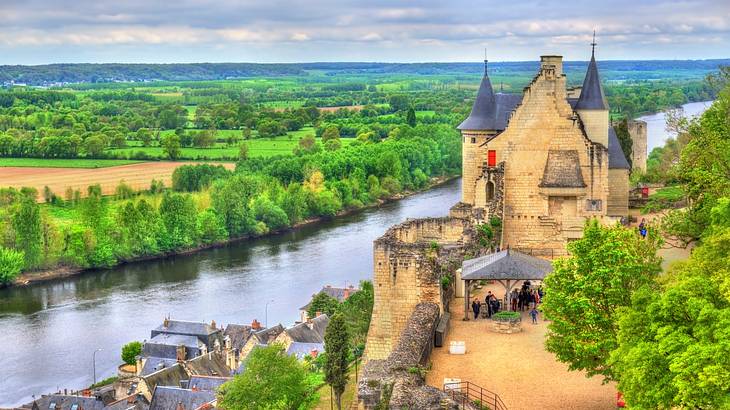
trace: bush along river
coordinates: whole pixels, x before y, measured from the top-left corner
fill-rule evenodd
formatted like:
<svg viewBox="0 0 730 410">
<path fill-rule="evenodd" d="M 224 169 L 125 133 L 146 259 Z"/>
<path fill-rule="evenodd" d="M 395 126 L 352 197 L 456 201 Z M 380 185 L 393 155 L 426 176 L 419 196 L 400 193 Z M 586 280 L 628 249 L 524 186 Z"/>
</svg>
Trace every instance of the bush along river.
<svg viewBox="0 0 730 410">
<path fill-rule="evenodd" d="M 149 339 L 151 329 L 158 326 L 167 314 L 176 319 L 209 322 L 214 319 L 220 326 L 230 323 L 249 323 L 255 318 L 264 324 L 290 324 L 298 318 L 298 308 L 306 303 L 323 285 L 344 286 L 371 278 L 373 269 L 372 242 L 391 226 L 410 218 L 447 215 L 449 208 L 460 199 L 460 180 L 453 180 L 430 190 L 374 208 L 270 236 L 238 242 L 192 254 L 127 264 L 108 270 L 90 271 L 70 277 L 0 290 L 0 326 L 3 331 L 4 347 L 0 362 L 4 377 L 0 378 L 0 407 L 18 405 L 32 400 L 32 396 L 67 388 L 80 389 L 92 383 L 92 354 L 97 349 L 103 349 L 96 354 L 97 380 L 114 375 L 119 364 L 121 346 L 129 341 Z"/>
</svg>

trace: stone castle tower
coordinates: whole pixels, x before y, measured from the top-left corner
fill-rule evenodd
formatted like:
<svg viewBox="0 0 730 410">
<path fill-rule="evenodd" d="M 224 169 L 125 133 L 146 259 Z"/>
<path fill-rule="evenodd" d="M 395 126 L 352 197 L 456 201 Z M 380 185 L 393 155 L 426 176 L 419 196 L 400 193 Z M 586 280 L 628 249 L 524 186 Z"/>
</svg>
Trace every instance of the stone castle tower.
<svg viewBox="0 0 730 410">
<path fill-rule="evenodd" d="M 647 144 L 647 126 L 646 122 L 638 120 L 633 120 L 628 122 L 628 130 L 632 140 L 632 169 L 642 170 L 642 172 L 646 172 L 647 152 L 648 149 Z"/>
<path fill-rule="evenodd" d="M 502 248 L 509 246 L 533 254 L 551 257 L 564 254 L 566 242 L 580 237 L 585 220 L 594 217 L 608 222 L 628 215 L 628 181 L 629 165 L 621 150 L 618 139 L 609 122 L 609 109 L 604 94 L 593 52 L 579 96 L 568 96 L 561 56 L 542 56 L 540 70 L 521 95 L 494 93 L 489 78 L 485 60 L 485 72 L 469 117 L 458 126 L 462 134 L 463 171 L 462 202 L 472 206 L 475 218 L 484 222 L 496 216 L 503 221 Z"/>
</svg>

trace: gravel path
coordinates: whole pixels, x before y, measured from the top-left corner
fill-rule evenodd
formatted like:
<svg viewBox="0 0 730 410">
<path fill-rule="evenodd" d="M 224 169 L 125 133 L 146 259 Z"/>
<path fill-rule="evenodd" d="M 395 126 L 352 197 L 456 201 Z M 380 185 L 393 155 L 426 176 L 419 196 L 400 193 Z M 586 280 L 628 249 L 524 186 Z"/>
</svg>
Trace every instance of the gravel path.
<svg viewBox="0 0 730 410">
<path fill-rule="evenodd" d="M 533 325 L 527 313 L 523 313 L 522 332 L 515 334 L 498 334 L 491 330 L 491 321 L 483 319 L 463 321 L 463 299 L 455 299 L 451 304 L 452 320 L 445 347 L 435 348 L 431 356 L 432 368 L 427 375 L 427 384 L 443 389 L 444 378 L 456 378 L 474 383 L 499 395 L 509 410 L 548 409 L 573 409 L 608 410 L 615 409 L 615 398 L 616 390 L 614 384 L 602 385 L 600 377 L 586 378 L 584 372 L 568 371 L 567 366 L 556 361 L 552 354 L 544 350 L 544 340 L 546 332 L 546 324 L 540 316 L 538 325 Z M 449 341 L 465 341 L 467 354 L 463 355 L 448 355 L 448 345 Z M 481 291 L 491 290 L 500 297 L 503 293 L 500 286 L 489 285 Z"/>
</svg>

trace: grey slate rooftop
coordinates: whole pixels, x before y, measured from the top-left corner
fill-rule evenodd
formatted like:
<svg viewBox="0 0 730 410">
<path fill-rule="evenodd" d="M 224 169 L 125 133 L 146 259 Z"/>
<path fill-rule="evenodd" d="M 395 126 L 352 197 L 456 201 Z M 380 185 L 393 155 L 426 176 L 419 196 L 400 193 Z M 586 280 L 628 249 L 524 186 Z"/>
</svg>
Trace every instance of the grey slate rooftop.
<svg viewBox="0 0 730 410">
<path fill-rule="evenodd" d="M 231 377 L 224 377 L 202 376 L 192 376 L 188 384 L 189 388 L 207 391 L 214 391 L 223 384 L 231 379 Z"/>
<path fill-rule="evenodd" d="M 507 249 L 499 252 L 494 253 L 474 259 L 466 260 L 462 263 L 462 280 L 504 280 L 508 279 L 519 280 L 542 280 L 549 273 L 553 270 L 552 264 L 546 260 L 521 253 L 517 251 Z"/>
<path fill-rule="evenodd" d="M 500 131 L 506 128 L 509 118 L 512 112 L 522 99 L 522 95 L 516 94 L 510 94 L 494 93 L 487 71 L 487 66 L 485 60 L 485 72 L 476 96 L 470 115 L 457 128 L 461 130 L 495 130 Z"/>
<path fill-rule="evenodd" d="M 296 342 L 292 342 L 288 349 L 286 353 L 291 356 L 296 356 L 298 360 L 303 360 L 307 356 L 311 355 L 313 350 L 317 350 L 318 354 L 324 352 L 324 343 L 314 343 Z"/>
<path fill-rule="evenodd" d="M 327 285 L 322 288 L 318 293 L 323 293 L 341 302 L 345 300 L 352 294 L 360 290 L 358 288 L 352 287 L 346 288 L 342 288 L 334 287 Z M 311 304 L 311 300 L 310 303 L 300 308 L 300 310 L 307 310 Z"/>
<path fill-rule="evenodd" d="M 591 58 L 583 84 L 580 96 L 574 108 L 578 110 L 582 109 L 595 110 L 608 110 L 608 105 L 601 85 L 600 78 L 593 52 Z"/>
<path fill-rule="evenodd" d="M 140 372 L 140 376 L 146 376 L 155 372 L 171 366 L 177 363 L 177 360 L 173 358 L 153 357 L 145 357 L 144 360 L 143 366 Z"/>
<path fill-rule="evenodd" d="M 244 345 L 253 332 L 253 331 L 250 325 L 228 324 L 224 331 L 224 336 L 229 336 L 231 343 L 231 347 L 234 349 L 240 350 Z"/>
<path fill-rule="evenodd" d="M 609 127 L 608 134 L 608 143 L 609 165 L 609 169 L 630 169 L 630 165 L 627 160 L 621 147 L 617 136 L 615 131 L 613 127 Z"/>
<path fill-rule="evenodd" d="M 206 323 L 177 320 L 167 319 L 159 326 L 153 330 L 152 338 L 159 333 L 170 333 L 182 335 L 201 336 L 207 336 L 219 331 L 219 330 Z"/>
<path fill-rule="evenodd" d="M 294 342 L 313 343 L 322 343 L 324 340 L 324 333 L 329 321 L 329 317 L 325 314 L 311 319 L 311 323 L 301 323 L 285 330 L 287 334 Z"/>
<path fill-rule="evenodd" d="M 211 391 L 195 391 L 176 387 L 158 386 L 155 390 L 152 396 L 150 406 L 150 410 L 193 410 L 198 408 L 204 404 L 212 402 L 215 398 L 215 393 Z"/>
<path fill-rule="evenodd" d="M 94 397 L 87 397 L 59 394 L 53 394 L 49 395 L 43 396 L 33 402 L 40 410 L 51 409 L 68 410 L 75 406 L 79 410 L 104 410 L 105 406 L 104 402 Z"/>
</svg>

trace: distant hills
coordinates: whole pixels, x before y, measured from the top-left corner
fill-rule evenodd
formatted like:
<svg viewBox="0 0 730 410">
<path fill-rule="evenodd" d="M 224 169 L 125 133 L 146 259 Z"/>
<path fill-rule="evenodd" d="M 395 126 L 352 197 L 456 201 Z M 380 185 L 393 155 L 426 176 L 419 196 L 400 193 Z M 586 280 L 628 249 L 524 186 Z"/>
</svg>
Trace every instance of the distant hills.
<svg viewBox="0 0 730 410">
<path fill-rule="evenodd" d="M 143 82 L 154 81 L 193 81 L 264 77 L 312 75 L 476 75 L 483 72 L 483 63 L 407 63 L 322 62 L 316 63 L 259 64 L 255 63 L 197 63 L 175 64 L 126 64 L 120 63 L 98 64 L 56 64 L 29 66 L 13 65 L 0 66 L 0 84 L 22 84 L 42 86 L 64 83 Z M 614 80 L 681 79 L 700 78 L 722 65 L 730 65 L 730 59 L 710 60 L 654 60 L 600 61 L 599 66 L 604 79 Z M 489 64 L 491 75 L 516 75 L 534 73 L 540 63 L 536 61 L 523 62 L 498 62 Z M 564 69 L 566 73 L 585 71 L 586 61 L 567 61 Z"/>
</svg>

